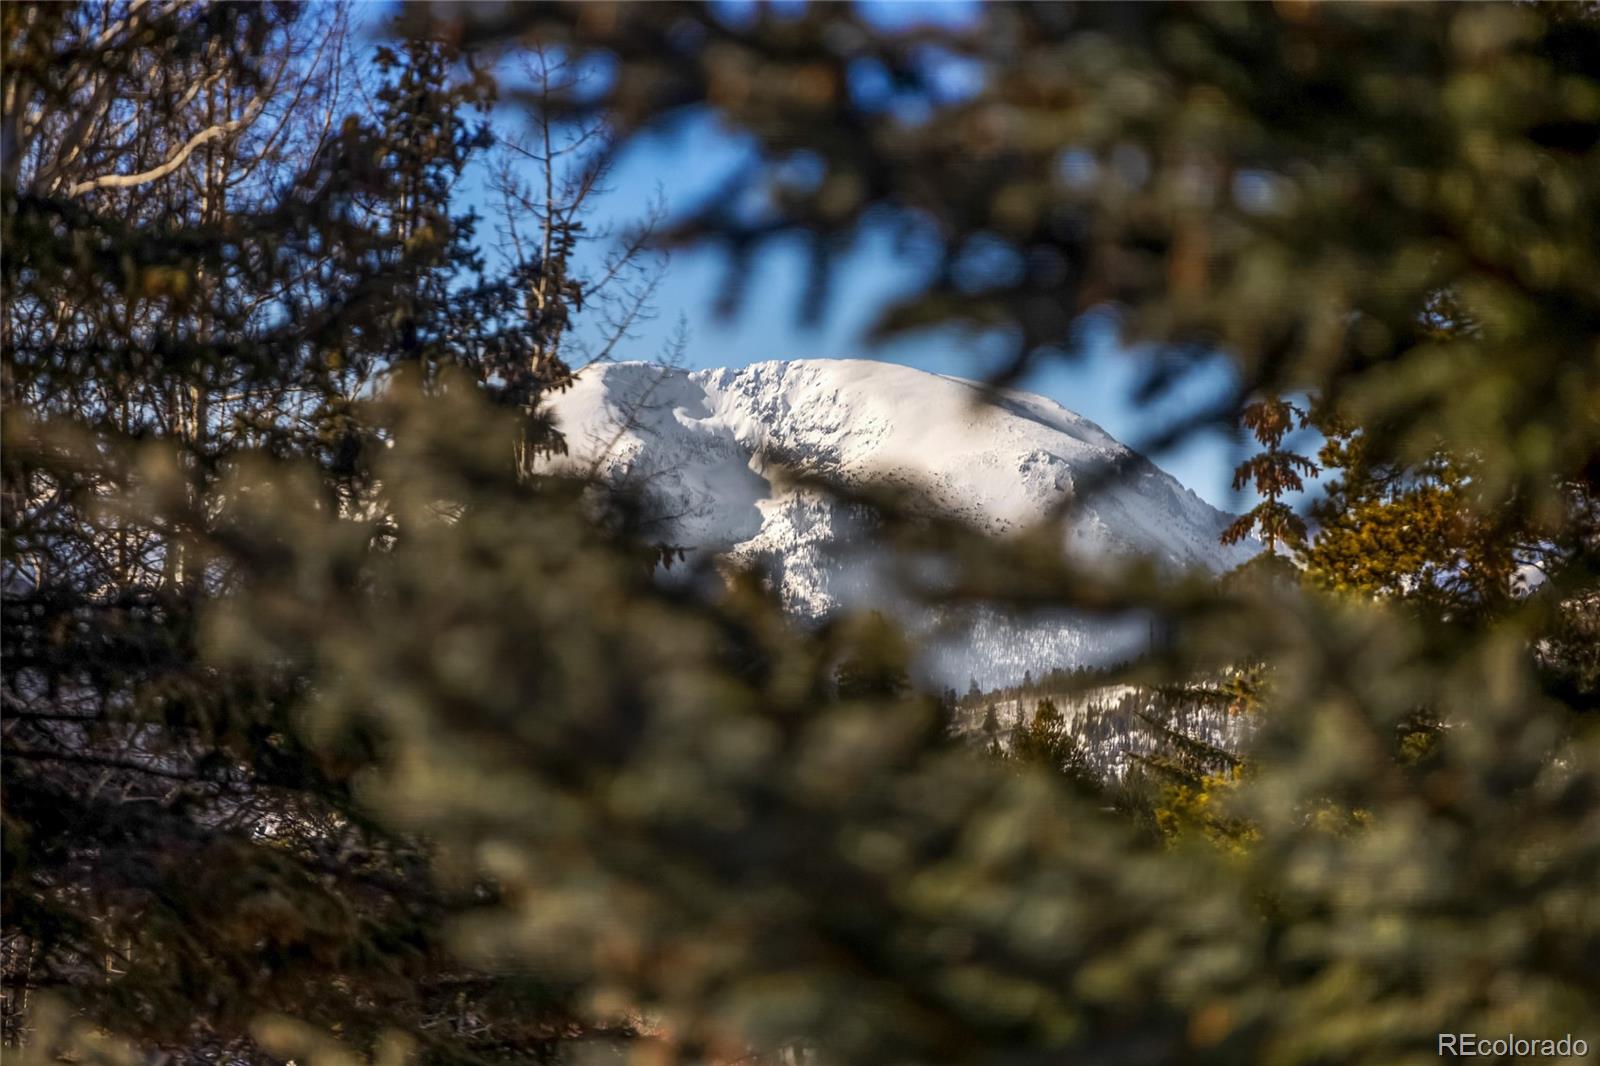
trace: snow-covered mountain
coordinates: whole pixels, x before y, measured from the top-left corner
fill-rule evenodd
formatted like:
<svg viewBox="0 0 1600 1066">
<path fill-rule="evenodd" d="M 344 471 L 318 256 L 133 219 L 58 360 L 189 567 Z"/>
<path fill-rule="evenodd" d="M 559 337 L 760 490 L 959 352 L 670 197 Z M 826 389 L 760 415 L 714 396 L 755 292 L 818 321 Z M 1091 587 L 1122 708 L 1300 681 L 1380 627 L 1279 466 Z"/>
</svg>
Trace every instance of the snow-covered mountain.
<svg viewBox="0 0 1600 1066">
<path fill-rule="evenodd" d="M 638 362 L 592 366 L 552 406 L 571 453 L 555 465 L 638 489 L 650 503 L 662 541 L 762 566 L 793 611 L 816 617 L 842 606 L 887 606 L 883 566 L 860 548 L 861 523 L 851 509 L 825 494 L 792 484 L 790 470 L 818 474 L 847 487 L 874 482 L 917 488 L 932 505 L 1001 537 L 1041 522 L 1077 489 L 1118 471 L 1116 479 L 1075 506 L 1065 548 L 1088 559 L 1146 555 L 1174 568 L 1228 569 L 1249 557 L 1250 548 L 1219 546 L 1217 537 L 1229 518 L 1093 423 L 1045 397 L 1005 390 L 988 401 L 977 383 L 891 364 L 859 360 L 802 360 L 691 372 Z M 1145 637 L 1143 623 L 1113 627 L 1068 617 L 1017 625 L 995 615 L 978 615 L 941 641 L 928 668 L 945 684 L 1004 684 L 1030 669 L 1090 664 L 1127 656 Z"/>
</svg>

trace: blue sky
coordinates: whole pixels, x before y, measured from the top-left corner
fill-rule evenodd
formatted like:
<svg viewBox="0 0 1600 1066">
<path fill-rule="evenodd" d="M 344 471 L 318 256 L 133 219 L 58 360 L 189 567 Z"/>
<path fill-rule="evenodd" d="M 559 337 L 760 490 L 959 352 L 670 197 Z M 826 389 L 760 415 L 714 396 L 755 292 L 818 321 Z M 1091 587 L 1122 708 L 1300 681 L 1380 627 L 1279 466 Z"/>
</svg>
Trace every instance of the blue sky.
<svg viewBox="0 0 1600 1066">
<path fill-rule="evenodd" d="M 742 301 L 732 315 L 719 312 L 718 300 L 728 278 L 726 258 L 712 248 L 674 251 L 654 300 L 656 316 L 632 329 L 632 338 L 615 351 L 615 359 L 660 359 L 680 322 L 687 326 L 688 342 L 682 358 L 690 369 L 741 365 L 773 359 L 869 357 L 942 373 L 978 378 L 995 365 L 995 347 L 957 330 L 933 330 L 874 345 L 868 337 L 872 325 L 889 301 L 918 287 L 929 264 L 899 248 L 885 231 L 870 231 L 836 266 L 829 299 L 818 321 L 804 322 L 800 313 L 809 263 L 801 243 L 770 245 L 749 265 Z M 1145 446 L 1169 423 L 1228 390 L 1230 369 L 1224 359 L 1192 378 L 1154 411 L 1134 403 L 1133 392 L 1141 363 L 1118 346 L 1108 329 L 1097 329 L 1073 360 L 1056 360 L 1035 369 L 1018 386 L 1049 397 L 1096 422 L 1123 442 L 1141 450 L 1215 506 L 1238 511 L 1254 502 L 1231 491 L 1231 472 L 1245 450 L 1234 434 L 1217 431 L 1192 436 L 1177 447 L 1157 453 Z M 607 191 L 592 201 L 591 227 L 623 233 L 640 222 L 644 205 L 660 194 L 670 215 L 688 212 L 718 189 L 729 171 L 748 158 L 749 148 L 706 116 L 694 114 L 667 131 L 642 135 L 626 146 L 610 174 Z M 876 3 L 869 8 L 882 23 L 902 25 L 931 18 L 954 24 L 972 17 L 971 3 Z M 523 120 L 512 107 L 503 107 L 493 121 L 503 133 Z M 481 196 L 471 180 L 464 191 L 469 203 Z M 735 19 L 749 5 L 723 4 Z M 964 92 L 956 69 L 950 91 Z M 602 250 L 591 247 L 585 253 L 593 263 Z M 592 317 L 578 329 L 596 330 Z"/>
<path fill-rule="evenodd" d="M 654 360 L 667 350 L 680 319 L 689 331 L 684 361 L 690 369 L 741 365 L 773 359 L 820 358 L 872 358 L 960 376 L 980 377 L 995 364 L 995 345 L 955 330 L 932 330 L 874 345 L 867 334 L 887 303 L 920 285 L 927 263 L 898 251 L 888 232 L 871 230 L 839 264 L 821 318 L 808 324 L 799 315 L 808 267 L 807 250 L 797 241 L 771 246 L 755 258 L 744 281 L 742 302 L 731 315 L 720 314 L 716 303 L 728 277 L 725 257 L 710 248 L 673 251 L 655 298 L 656 317 L 632 330 L 633 338 L 618 349 L 615 358 Z M 669 134 L 650 134 L 627 146 L 612 173 L 607 192 L 594 201 L 593 224 L 622 232 L 639 222 L 641 207 L 660 191 L 669 212 L 685 212 L 713 191 L 729 168 L 743 158 L 740 143 L 697 116 Z M 1152 412 L 1133 403 L 1131 394 L 1140 364 L 1116 345 L 1108 330 L 1095 330 L 1079 358 L 1042 365 L 1020 383 L 1097 422 L 1116 437 L 1137 448 L 1163 428 L 1164 420 L 1225 391 L 1230 381 L 1223 361 Z M 1230 435 L 1214 431 L 1152 458 L 1209 502 L 1236 511 L 1242 505 L 1228 485 L 1240 450 Z M 578 328 L 595 330 L 592 320 Z"/>
</svg>

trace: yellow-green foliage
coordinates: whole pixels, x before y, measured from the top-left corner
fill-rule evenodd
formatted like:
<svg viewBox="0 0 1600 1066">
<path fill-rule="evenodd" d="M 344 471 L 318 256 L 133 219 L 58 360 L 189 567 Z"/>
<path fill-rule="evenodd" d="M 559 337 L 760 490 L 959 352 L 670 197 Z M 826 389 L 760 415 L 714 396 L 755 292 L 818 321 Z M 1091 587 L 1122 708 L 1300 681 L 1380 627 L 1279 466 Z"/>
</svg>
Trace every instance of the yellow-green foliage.
<svg viewBox="0 0 1600 1066">
<path fill-rule="evenodd" d="M 1227 812 L 1229 797 L 1236 792 L 1247 771 L 1245 766 L 1240 765 L 1218 773 L 1201 776 L 1198 785 L 1172 784 L 1163 786 L 1155 813 L 1157 827 L 1169 843 L 1177 843 L 1197 834 L 1214 846 L 1233 854 L 1241 854 L 1259 838 L 1259 832 L 1247 822 Z"/>
<path fill-rule="evenodd" d="M 1511 581 L 1518 564 L 1518 550 L 1529 560 L 1550 553 L 1538 530 L 1512 516 L 1485 512 L 1475 462 L 1436 452 L 1419 463 L 1375 467 L 1367 455 L 1362 432 L 1330 419 L 1321 459 L 1331 476 L 1324 497 L 1313 507 L 1321 528 L 1301 556 L 1309 580 L 1334 591 L 1402 599 L 1457 613 L 1499 607 L 1512 595 Z"/>
</svg>

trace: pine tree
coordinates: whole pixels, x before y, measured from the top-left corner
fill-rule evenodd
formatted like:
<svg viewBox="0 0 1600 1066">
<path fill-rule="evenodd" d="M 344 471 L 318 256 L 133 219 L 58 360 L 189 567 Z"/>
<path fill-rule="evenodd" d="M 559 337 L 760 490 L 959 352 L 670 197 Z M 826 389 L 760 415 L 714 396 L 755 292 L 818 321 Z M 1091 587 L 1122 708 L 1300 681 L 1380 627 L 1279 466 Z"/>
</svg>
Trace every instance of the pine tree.
<svg viewBox="0 0 1600 1066">
<path fill-rule="evenodd" d="M 1012 753 L 1018 760 L 1054 766 L 1064 753 L 1065 721 L 1053 700 L 1046 698 L 1037 702 L 1026 727 L 1018 738 Z"/>
<path fill-rule="evenodd" d="M 281 6 L 78 4 L 5 11 L 4 348 L 5 453 L 4 1040 L 16 1042 L 34 990 L 54 990 L 88 1018 L 183 1060 L 256 1058 L 249 1024 L 266 1011 L 286 1012 L 370 1046 L 384 1027 L 421 1035 L 462 1021 L 459 988 L 475 987 L 472 1032 L 437 1057 L 539 1057 L 582 1023 L 560 987 L 468 969 L 448 952 L 445 925 L 493 893 L 431 880 L 431 845 L 374 821 L 356 800 L 351 780 L 371 760 L 374 737 L 356 727 L 316 754 L 294 722 L 306 679 L 285 666 L 230 671 L 204 659 L 200 620 L 218 611 L 242 569 L 207 548 L 246 468 L 295 461 L 308 465 L 336 514 L 374 505 L 369 444 L 383 432 L 359 403 L 404 367 L 471 370 L 486 393 L 505 383 L 503 354 L 524 348 L 528 328 L 513 283 L 477 277 L 469 220 L 452 216 L 451 189 L 480 140 L 460 116 L 475 88 L 455 81 L 448 46 L 425 39 L 379 54 L 374 111 L 362 117 L 337 89 L 351 56 L 341 13 Z M 172 511 L 154 522 L 135 505 L 154 486 L 171 497 Z M 136 447 L 168 449 L 153 467 L 132 460 Z M 517 404 L 535 404 L 538 384 L 521 383 Z"/>
<path fill-rule="evenodd" d="M 1324 497 L 1313 504 L 1312 513 L 1320 525 L 1317 538 L 1304 552 L 1307 578 L 1326 588 L 1413 602 L 1439 613 L 1470 614 L 1502 608 L 1513 594 L 1512 580 L 1520 555 L 1529 560 L 1541 554 L 1538 532 L 1521 522 L 1508 523 L 1486 512 L 1478 499 L 1472 463 L 1439 450 L 1416 463 L 1376 463 L 1369 457 L 1366 432 L 1326 411 L 1318 419 L 1326 440 L 1319 456 L 1325 469 L 1337 475 L 1328 480 Z"/>
<path fill-rule="evenodd" d="M 994 705 L 990 704 L 985 707 L 981 725 L 981 732 L 984 738 L 984 750 L 992 755 L 998 755 L 1002 753 L 1002 747 L 999 736 L 999 724 Z"/>
<path fill-rule="evenodd" d="M 1600 757 L 1581 687 L 1593 666 L 1592 614 L 1570 626 L 1580 657 L 1554 686 L 1539 669 L 1554 648 L 1529 621 L 1595 594 L 1594 509 L 1550 505 L 1598 469 L 1597 265 L 1600 25 L 1585 7 L 1346 5 L 983 6 L 984 32 L 953 34 L 972 90 L 950 93 L 934 27 L 895 37 L 856 7 L 811 5 L 799 14 L 670 5 L 471 7 L 453 42 L 530 29 L 608 76 L 571 108 L 604 108 L 631 131 L 702 105 L 757 145 L 747 168 L 673 237 L 725 239 L 739 278 L 753 248 L 797 232 L 816 249 L 818 291 L 842 242 L 886 213 L 932 235 L 936 269 L 886 318 L 885 329 L 980 322 L 1017 341 L 1013 375 L 1066 346 L 1074 313 L 1114 301 L 1130 336 L 1174 355 L 1229 360 L 1253 390 L 1312 389 L 1358 402 L 1374 468 L 1411 466 L 1436 446 L 1463 466 L 1477 514 L 1547 517 L 1538 534 L 1572 552 L 1544 597 L 1442 626 L 1432 612 L 1096 574 L 920 516 L 883 516 L 917 553 L 949 549 L 957 604 L 1173 613 L 1172 656 L 1288 667 L 1263 691 L 1262 765 L 1194 814 L 1244 818 L 1260 839 L 1233 860 L 1154 846 L 1053 772 L 969 757 L 900 686 L 868 633 L 793 626 L 743 577 L 724 598 L 662 589 L 625 540 L 589 519 L 575 486 L 526 479 L 510 460 L 516 402 L 492 404 L 493 376 L 465 385 L 434 313 L 451 309 L 378 217 L 406 215 L 369 115 L 331 125 L 279 211 L 251 210 L 204 230 L 185 166 L 143 181 L 188 145 L 243 144 L 184 108 L 249 104 L 251 86 L 275 84 L 259 20 L 314 8 L 116 4 L 5 6 L 5 198 L 5 996 L 15 993 L 66 996 L 84 1041 L 73 1047 L 39 1013 L 23 1062 L 107 1061 L 114 1029 L 177 1061 L 399 1062 L 541 1061 L 595 1028 L 571 1004 L 614 1005 L 604 1032 L 625 1037 L 641 1011 L 667 1029 L 640 1057 L 745 1062 L 804 1040 L 824 1061 L 1396 1062 L 1433 1056 L 1439 1032 L 1579 1031 L 1598 997 L 1590 895 L 1600 875 Z M 1424 327 L 1442 292 L 1471 312 L 1474 335 L 1438 338 Z M 1405 750 L 1416 707 L 1451 719 L 1428 748 Z M 838 663 L 863 663 L 856 694 L 841 699 Z M 787 163 L 808 153 L 821 180 L 792 183 Z M 379 514 L 335 506 L 348 480 Z M 210 83 L 206 57 L 252 68 Z"/>
<path fill-rule="evenodd" d="M 1066 720 L 1054 700 L 1045 698 L 1038 700 L 1026 726 L 1015 734 L 1009 757 L 1020 764 L 1044 768 L 1066 780 L 1076 791 L 1094 794 L 1100 790 L 1101 782 L 1083 746 L 1068 728 Z"/>
<path fill-rule="evenodd" d="M 1228 526 L 1219 537 L 1223 544 L 1234 544 L 1258 532 L 1269 555 L 1275 554 L 1280 542 L 1292 553 L 1304 545 L 1307 531 L 1306 523 L 1281 497 L 1304 489 L 1303 475 L 1314 475 L 1318 468 L 1311 459 L 1283 448 L 1283 442 L 1291 430 L 1308 426 L 1307 412 L 1280 397 L 1252 401 L 1241 410 L 1240 421 L 1262 447 L 1262 451 L 1239 464 L 1235 470 L 1231 487 L 1237 492 L 1251 485 L 1261 501 Z"/>
</svg>

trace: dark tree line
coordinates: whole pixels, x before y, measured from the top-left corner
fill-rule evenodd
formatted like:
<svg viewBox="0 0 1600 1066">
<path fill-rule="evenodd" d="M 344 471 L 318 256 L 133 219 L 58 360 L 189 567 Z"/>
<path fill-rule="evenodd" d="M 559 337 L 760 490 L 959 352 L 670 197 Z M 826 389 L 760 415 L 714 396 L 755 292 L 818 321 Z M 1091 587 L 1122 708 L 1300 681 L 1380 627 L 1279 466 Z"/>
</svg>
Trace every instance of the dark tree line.
<svg viewBox="0 0 1600 1066">
<path fill-rule="evenodd" d="M 536 416 L 538 396 L 569 376 L 555 345 L 570 292 L 533 311 L 525 298 L 567 256 L 519 261 L 500 277 L 489 273 L 455 189 L 471 157 L 490 146 L 482 119 L 494 85 L 461 69 L 458 51 L 422 37 L 375 49 L 352 33 L 345 10 L 280 4 L 13 5 L 5 11 L 4 593 L 5 1041 L 14 1044 L 39 996 L 62 995 L 113 1029 L 191 1059 L 250 1055 L 249 1025 L 266 1010 L 333 1027 L 358 1042 L 385 1028 L 407 1031 L 438 1060 L 545 1057 L 579 1023 L 563 984 L 466 968 L 445 950 L 448 917 L 485 899 L 484 885 L 439 886 L 428 876 L 431 846 L 374 820 L 352 789 L 378 738 L 352 734 L 335 752 L 310 748 L 294 719 L 308 680 L 275 664 L 233 671 L 206 664 L 201 626 L 209 604 L 233 591 L 240 568 L 208 547 L 229 484 L 249 462 L 310 464 L 319 506 L 344 515 L 377 509 L 369 457 L 388 437 L 361 409 L 398 372 L 436 390 L 447 373 L 466 374 L 492 403 L 518 414 L 518 449 L 559 448 L 559 436 Z M 135 514 L 125 503 L 142 492 L 163 493 L 163 517 Z M 134 450 L 165 445 L 154 467 Z"/>
</svg>

